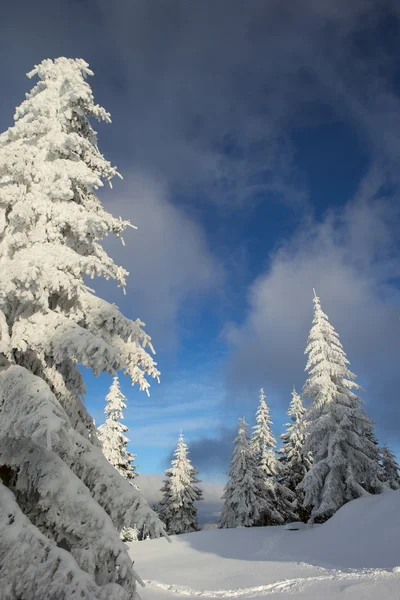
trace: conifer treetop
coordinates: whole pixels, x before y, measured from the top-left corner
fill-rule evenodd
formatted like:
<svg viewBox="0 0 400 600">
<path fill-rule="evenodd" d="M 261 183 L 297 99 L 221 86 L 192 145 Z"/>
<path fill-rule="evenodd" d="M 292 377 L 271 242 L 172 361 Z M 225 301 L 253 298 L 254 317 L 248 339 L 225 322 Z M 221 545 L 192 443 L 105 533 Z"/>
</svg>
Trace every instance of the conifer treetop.
<svg viewBox="0 0 400 600">
<path fill-rule="evenodd" d="M 188 454 L 188 447 L 184 440 L 184 436 L 181 429 L 177 446 L 174 452 L 174 457 L 171 462 L 172 466 L 165 471 L 166 477 L 162 489 L 163 497 L 159 505 L 159 513 L 161 518 L 166 524 L 168 533 L 174 534 L 187 533 L 193 531 L 197 531 L 199 528 L 197 520 L 197 510 L 194 503 L 202 499 L 202 490 L 196 485 L 200 482 L 197 476 L 197 471 L 191 463 Z"/>
<path fill-rule="evenodd" d="M 123 419 L 123 415 L 122 411 L 127 407 L 125 402 L 126 398 L 123 394 L 120 389 L 120 385 L 118 376 L 115 376 L 109 390 L 109 392 L 106 397 L 106 406 L 104 411 L 106 418 L 112 421 L 117 422 Z"/>
<path fill-rule="evenodd" d="M 253 446 L 257 451 L 261 451 L 262 447 L 275 448 L 276 442 L 272 434 L 270 427 L 273 424 L 270 416 L 270 409 L 266 401 L 266 396 L 263 388 L 261 388 L 259 397 L 260 401 L 256 414 L 256 424 L 253 428 Z"/>
<path fill-rule="evenodd" d="M 172 467 L 165 472 L 171 477 L 171 489 L 177 493 L 184 493 L 185 489 L 185 486 L 190 485 L 194 482 L 195 475 L 197 474 L 197 469 L 192 465 L 188 455 L 188 447 L 184 439 L 184 436 L 181 429 L 177 446 L 174 452 L 174 459 L 171 461 Z"/>
<path fill-rule="evenodd" d="M 311 466 L 312 461 L 310 455 L 304 452 L 304 448 L 306 439 L 306 425 L 305 416 L 306 410 L 301 398 L 293 385 L 292 397 L 287 414 L 290 418 L 290 422 L 285 424 L 286 431 L 279 436 L 283 442 L 283 446 L 278 452 L 281 456 L 280 460 L 283 467 L 283 479 L 285 484 L 290 490 L 295 491 L 297 485 L 300 483 Z"/>
<path fill-rule="evenodd" d="M 306 368 L 308 375 L 304 388 L 304 396 L 308 396 L 312 402 L 306 413 L 307 427 L 307 435 L 304 448 L 305 453 L 310 452 L 313 458 L 313 464 L 297 488 L 305 493 L 304 506 L 311 509 L 311 519 L 329 517 L 346 502 L 367 493 L 381 491 L 379 456 L 375 441 L 372 423 L 362 406 L 362 400 L 352 391 L 362 388 L 354 381 L 356 377 L 349 369 L 349 363 L 338 336 L 321 307 L 320 300 L 314 290 L 314 317 L 306 349 L 308 356 Z"/>
<path fill-rule="evenodd" d="M 296 390 L 294 385 L 291 394 L 292 398 L 291 399 L 287 413 L 287 414 L 291 419 L 291 423 L 286 423 L 285 426 L 289 428 L 290 432 L 296 425 L 301 426 L 306 410 L 301 397 Z M 283 439 L 288 436 L 288 431 L 280 436 Z"/>
<path fill-rule="evenodd" d="M 276 445 L 276 441 L 271 430 L 272 421 L 270 415 L 270 408 L 266 401 L 266 396 L 262 387 L 259 395 L 260 402 L 256 414 L 256 424 L 253 428 L 252 448 L 256 455 L 261 461 L 261 467 L 269 477 L 276 474 L 279 467 L 275 454 L 274 449 Z"/>
<path fill-rule="evenodd" d="M 400 468 L 396 457 L 394 453 L 390 450 L 385 443 L 380 449 L 381 461 L 382 465 L 383 477 L 384 482 L 388 485 L 391 489 L 396 490 L 400 488 Z"/>
<path fill-rule="evenodd" d="M 120 421 L 123 420 L 123 411 L 126 407 L 126 399 L 121 390 L 118 377 L 115 376 L 106 397 L 106 405 L 104 410 L 106 417 L 105 423 L 98 427 L 98 436 L 101 443 L 103 452 L 108 461 L 118 470 L 121 475 L 130 480 L 138 476 L 134 463 L 136 456 L 127 450 L 127 446 L 129 441 L 125 434 L 129 429 Z"/>
<path fill-rule="evenodd" d="M 145 376 L 158 377 L 156 365 L 146 348 L 154 352 L 150 338 L 143 330 L 141 320 L 131 321 L 123 317 L 116 307 L 96 297 L 84 280 L 84 276 L 114 278 L 123 288 L 128 273 L 110 258 L 101 245 L 101 240 L 110 233 L 120 238 L 130 223 L 105 211 L 96 195 L 96 190 L 115 176 L 117 171 L 98 150 L 96 134 L 88 119 L 110 122 L 107 111 L 95 103 L 91 89 L 85 80 L 92 72 L 84 60 L 63 58 L 46 59 L 27 75 L 39 77 L 39 81 L 16 110 L 14 125 L 0 136 L 0 212 L 8 216 L 0 220 L 0 257 L 3 275 L 0 293 L 0 308 L 8 328 L 7 335 L 3 336 L 0 350 L 20 364 L 27 362 L 26 354 L 33 352 L 40 356 L 47 380 L 63 394 L 62 385 L 56 365 L 64 364 L 71 373 L 76 394 L 80 397 L 84 388 L 81 376 L 72 366 L 79 363 L 93 370 L 96 375 L 103 371 L 114 373 L 121 369 L 145 391 L 150 386 Z"/>
<path fill-rule="evenodd" d="M 347 389 L 362 389 L 355 381 L 356 376 L 348 367 L 349 363 L 337 333 L 329 321 L 328 317 L 322 310 L 320 300 L 314 288 L 314 316 L 305 352 L 309 356 L 305 369 L 309 375 L 303 390 L 303 395 L 314 399 L 312 410 L 319 410 L 323 404 L 333 401 L 335 393 L 334 380 L 340 380 Z"/>
<path fill-rule="evenodd" d="M 220 516 L 220 527 L 227 528 L 243 526 L 247 527 L 255 525 L 259 520 L 265 504 L 263 497 L 264 492 L 261 474 L 257 464 L 256 458 L 248 437 L 247 424 L 244 418 L 239 418 L 238 423 L 238 432 L 234 442 L 235 446 L 233 451 L 229 476 L 222 498 L 225 502 Z"/>
<path fill-rule="evenodd" d="M 292 399 L 291 399 L 287 413 L 289 418 L 290 416 L 291 422 L 284 425 L 288 430 L 279 436 L 282 440 L 286 440 L 290 439 L 293 435 L 295 430 L 302 429 L 304 430 L 305 426 L 303 420 L 306 410 L 301 398 L 296 389 L 294 385 L 291 393 Z"/>
</svg>

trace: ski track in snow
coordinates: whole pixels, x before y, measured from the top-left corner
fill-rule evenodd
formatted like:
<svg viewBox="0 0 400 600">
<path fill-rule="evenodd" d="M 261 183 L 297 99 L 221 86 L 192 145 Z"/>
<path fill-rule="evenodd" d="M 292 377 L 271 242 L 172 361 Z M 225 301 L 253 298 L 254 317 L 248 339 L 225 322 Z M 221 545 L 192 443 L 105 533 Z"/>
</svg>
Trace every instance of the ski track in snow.
<svg viewBox="0 0 400 600">
<path fill-rule="evenodd" d="M 323 581 L 371 579 L 375 580 L 392 577 L 398 577 L 398 573 L 392 571 L 380 569 L 367 569 L 349 572 L 343 572 L 338 570 L 330 571 L 326 575 L 310 577 L 306 577 L 284 580 L 265 585 L 255 586 L 244 588 L 212 590 L 198 590 L 183 586 L 173 584 L 169 584 L 150 580 L 145 581 L 146 586 L 152 587 L 174 593 L 178 596 L 187 597 L 214 598 L 251 598 L 263 595 L 272 594 L 280 592 L 297 592 L 306 586 Z"/>
</svg>

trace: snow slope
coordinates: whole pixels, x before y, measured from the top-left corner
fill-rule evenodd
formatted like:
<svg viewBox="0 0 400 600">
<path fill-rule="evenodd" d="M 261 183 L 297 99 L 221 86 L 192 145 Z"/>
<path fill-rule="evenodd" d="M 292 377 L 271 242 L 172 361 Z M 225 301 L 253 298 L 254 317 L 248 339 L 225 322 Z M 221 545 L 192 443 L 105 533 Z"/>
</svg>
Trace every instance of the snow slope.
<svg viewBox="0 0 400 600">
<path fill-rule="evenodd" d="M 369 496 L 348 503 L 326 523 L 307 530 L 286 531 L 284 527 L 246 528 L 204 531 L 172 537 L 172 545 L 161 539 L 130 544 L 132 557 L 136 559 L 135 567 L 146 582 L 146 587 L 140 593 L 143 600 L 177 600 L 184 597 L 215 598 L 262 598 L 285 600 L 330 600 L 340 598 L 344 600 L 399 600 L 400 594 L 400 559 L 400 491 L 390 491 L 378 496 Z"/>
</svg>

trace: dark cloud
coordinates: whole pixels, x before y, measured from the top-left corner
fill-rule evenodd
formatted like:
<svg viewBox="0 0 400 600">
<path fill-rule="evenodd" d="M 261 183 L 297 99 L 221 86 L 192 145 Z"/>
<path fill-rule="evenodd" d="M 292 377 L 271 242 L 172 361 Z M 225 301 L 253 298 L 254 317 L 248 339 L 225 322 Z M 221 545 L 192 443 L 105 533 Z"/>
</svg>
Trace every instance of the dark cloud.
<svg viewBox="0 0 400 600">
<path fill-rule="evenodd" d="M 176 184 L 198 186 L 200 192 L 221 203 L 240 204 L 266 190 L 272 190 L 285 199 L 303 199 L 293 167 L 293 150 L 290 133 L 293 127 L 318 122 L 322 105 L 332 109 L 331 118 L 353 122 L 372 152 L 391 161 L 399 156 L 396 128 L 399 122 L 398 100 L 395 81 L 396 69 L 392 58 L 400 49 L 395 33 L 388 36 L 388 23 L 396 23 L 397 3 L 388 1 L 309 0 L 305 2 L 285 4 L 277 0 L 254 0 L 244 8 L 242 0 L 205 1 L 197 3 L 166 1 L 155 11 L 152 3 L 123 1 L 111 5 L 106 1 L 99 2 L 117 64 L 125 77 L 131 111 L 126 124 L 134 142 L 130 148 L 134 162 L 161 173 Z M 372 38 L 375 52 L 369 51 Z"/>
<path fill-rule="evenodd" d="M 233 443 L 237 433 L 237 428 L 220 427 L 217 436 L 205 436 L 191 442 L 190 447 L 190 454 L 192 462 L 201 472 L 203 470 L 209 474 L 214 472 L 219 473 L 228 471 L 233 448 Z"/>
<path fill-rule="evenodd" d="M 399 43 L 394 31 L 398 6 L 394 0 L 347 1 L 315 0 L 286 4 L 276 0 L 253 0 L 245 6 L 241 0 L 206 0 L 197 3 L 167 0 L 154 6 L 151 2 L 124 0 L 112 3 L 102 0 L 70 4 L 67 0 L 55 3 L 43 0 L 35 3 L 24 2 L 24 20 L 20 19 L 20 4 L 9 4 L 3 10 L 0 28 L 4 59 L 1 68 L 2 81 L 18 82 L 18 93 L 25 89 L 22 74 L 43 57 L 59 55 L 82 56 L 91 63 L 99 78 L 92 83 L 101 100 L 113 114 L 114 127 L 104 135 L 113 158 L 165 179 L 170 185 L 208 197 L 224 204 L 239 205 L 267 190 L 287 199 L 304 199 L 293 165 L 293 150 L 290 133 L 292 127 L 318 120 L 321 106 L 331 106 L 333 118 L 354 122 L 372 150 L 391 160 L 399 155 L 396 130 L 399 121 L 398 102 L 393 80 L 397 70 L 392 57 L 399 51 Z M 2 109 L 8 99 L 7 92 L 2 98 Z M 367 45 L 372 36 L 374 52 Z"/>
</svg>

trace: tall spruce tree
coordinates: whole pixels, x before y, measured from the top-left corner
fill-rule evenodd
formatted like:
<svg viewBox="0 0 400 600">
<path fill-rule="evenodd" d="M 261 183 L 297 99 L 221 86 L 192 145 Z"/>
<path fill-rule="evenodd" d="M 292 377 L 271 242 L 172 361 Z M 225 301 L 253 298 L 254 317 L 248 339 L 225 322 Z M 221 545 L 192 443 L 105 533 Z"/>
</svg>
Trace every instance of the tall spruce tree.
<svg viewBox="0 0 400 600">
<path fill-rule="evenodd" d="M 80 369 L 81 364 L 97 374 L 122 370 L 144 391 L 150 386 L 145 376 L 158 377 L 158 370 L 148 350 L 152 351 L 150 338 L 142 329 L 143 322 L 127 320 L 115 306 L 99 298 L 87 285 L 85 278 L 99 276 L 115 279 L 123 288 L 127 272 L 115 264 L 102 247 L 101 240 L 108 234 L 120 236 L 129 223 L 104 211 L 95 191 L 118 173 L 99 151 L 95 133 L 88 119 L 110 122 L 110 115 L 96 103 L 85 77 L 93 74 L 84 60 L 60 58 L 42 61 L 28 76 L 40 79 L 15 113 L 15 124 L 0 136 L 0 329 L 0 481 L 0 563 L 2 567 L 2 591 L 7 598 L 84 598 L 124 600 L 136 598 L 136 582 L 140 580 L 118 532 L 125 526 L 137 525 L 155 536 L 163 534 L 163 525 L 140 493 L 108 463 L 101 451 L 93 422 L 83 403 L 85 389 Z"/>
<path fill-rule="evenodd" d="M 221 513 L 219 525 L 222 528 L 250 527 L 258 523 L 265 505 L 263 483 L 260 470 L 258 467 L 254 452 L 251 446 L 247 431 L 247 422 L 241 418 L 238 422 L 238 434 L 234 442 L 235 446 L 233 451 L 228 481 L 225 487 L 223 496 L 224 504 Z"/>
<path fill-rule="evenodd" d="M 261 387 L 260 394 L 260 402 L 256 414 L 256 424 L 253 428 L 252 448 L 255 456 L 256 464 L 261 472 L 264 506 L 257 525 L 278 525 L 291 520 L 295 520 L 297 516 L 295 510 L 295 495 L 281 481 L 283 473 L 282 467 L 278 460 L 274 450 L 276 442 L 271 429 L 272 421 L 270 417 L 270 410 L 266 401 L 266 397 L 263 389 Z"/>
<path fill-rule="evenodd" d="M 311 522 L 315 520 L 324 520 L 336 512 L 346 502 L 367 493 L 371 490 L 380 491 L 382 487 L 379 478 L 378 449 L 372 438 L 373 425 L 362 406 L 362 400 L 352 391 L 362 389 L 355 381 L 356 376 L 349 370 L 349 363 L 338 336 L 321 307 L 320 301 L 314 290 L 314 317 L 305 352 L 308 356 L 306 368 L 308 377 L 304 387 L 304 397 L 310 398 L 311 403 L 306 415 L 307 423 L 307 437 L 303 451 L 312 453 L 314 463 L 298 487 L 305 495 L 304 506 L 311 511 Z"/>
<path fill-rule="evenodd" d="M 99 426 L 97 430 L 98 437 L 101 443 L 103 452 L 106 458 L 123 477 L 127 479 L 132 483 L 134 479 L 138 474 L 136 465 L 134 465 L 135 455 L 126 450 L 129 439 L 124 435 L 129 429 L 120 422 L 123 418 L 123 411 L 126 407 L 126 399 L 120 389 L 118 376 L 115 376 L 106 399 L 105 413 L 106 417 L 105 423 Z M 138 540 L 138 532 L 136 527 L 124 527 L 121 532 L 121 540 L 129 542 Z"/>
<path fill-rule="evenodd" d="M 395 455 L 387 446 L 388 445 L 383 445 L 380 449 L 380 454 L 382 469 L 382 478 L 383 482 L 387 484 L 391 489 L 395 490 L 400 489 L 400 468 Z"/>
<path fill-rule="evenodd" d="M 182 432 L 179 437 L 177 445 L 172 462 L 172 467 L 166 470 L 166 478 L 161 491 L 163 495 L 162 499 L 158 506 L 159 516 L 166 525 L 169 534 L 180 534 L 193 532 L 199 530 L 197 518 L 197 510 L 194 503 L 202 499 L 202 490 L 196 485 L 199 481 L 196 476 L 197 471 L 192 464 L 188 456 L 188 447 L 184 440 Z"/>
</svg>

